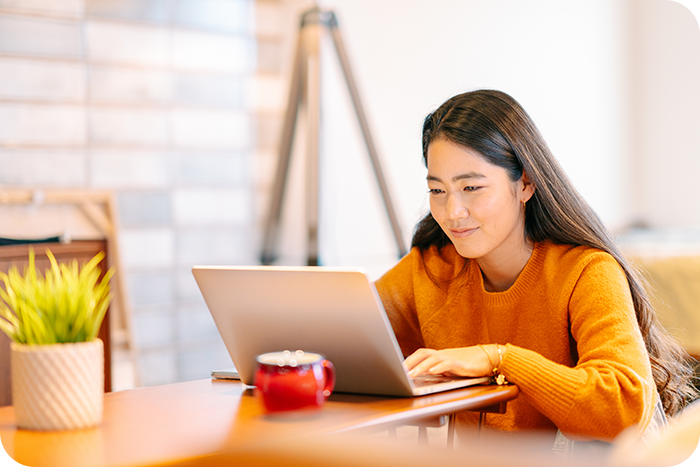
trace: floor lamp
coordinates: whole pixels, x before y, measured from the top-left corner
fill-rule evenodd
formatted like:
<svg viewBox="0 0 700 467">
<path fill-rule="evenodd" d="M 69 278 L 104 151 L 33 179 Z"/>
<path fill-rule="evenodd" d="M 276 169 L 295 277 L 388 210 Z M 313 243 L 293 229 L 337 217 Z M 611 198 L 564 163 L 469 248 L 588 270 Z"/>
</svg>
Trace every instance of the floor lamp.
<svg viewBox="0 0 700 467">
<path fill-rule="evenodd" d="M 319 226 L 319 133 L 321 100 L 320 95 L 320 47 L 321 35 L 325 27 L 330 32 L 349 92 L 384 205 L 393 233 L 400 258 L 407 253 L 377 154 L 340 34 L 336 17 L 332 11 L 323 11 L 316 6 L 302 14 L 288 103 L 283 125 L 278 164 L 272 197 L 265 228 L 261 258 L 262 264 L 269 265 L 276 259 L 276 246 L 280 225 L 283 198 L 287 182 L 294 134 L 300 108 L 305 104 L 307 121 L 307 231 L 307 265 L 314 266 L 319 264 L 318 230 Z"/>
</svg>

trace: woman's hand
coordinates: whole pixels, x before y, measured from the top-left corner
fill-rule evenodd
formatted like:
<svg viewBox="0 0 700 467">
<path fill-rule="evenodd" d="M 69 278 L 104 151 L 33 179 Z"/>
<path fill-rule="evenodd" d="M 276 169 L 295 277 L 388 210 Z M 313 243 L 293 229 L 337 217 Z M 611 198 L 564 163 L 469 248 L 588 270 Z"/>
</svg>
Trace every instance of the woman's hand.
<svg viewBox="0 0 700 467">
<path fill-rule="evenodd" d="M 474 377 L 492 375 L 493 362 L 497 363 L 493 356 L 498 354 L 494 345 L 486 345 L 482 347 L 476 346 L 439 350 L 429 349 L 419 349 L 405 359 L 404 363 L 408 370 L 411 377 L 425 374 L 430 375 L 442 374 L 456 376 Z"/>
</svg>

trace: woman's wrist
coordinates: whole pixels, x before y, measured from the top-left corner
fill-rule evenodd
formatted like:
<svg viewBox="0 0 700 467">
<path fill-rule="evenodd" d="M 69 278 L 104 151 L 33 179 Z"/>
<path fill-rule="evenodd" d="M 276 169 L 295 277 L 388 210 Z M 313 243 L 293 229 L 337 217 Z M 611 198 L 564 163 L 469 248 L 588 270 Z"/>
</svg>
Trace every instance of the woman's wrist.
<svg viewBox="0 0 700 467">
<path fill-rule="evenodd" d="M 491 373 L 495 375 L 496 364 L 494 359 L 492 355 L 492 344 L 486 345 L 479 344 L 479 345 L 486 355 L 487 358 L 489 363 L 489 373 Z"/>
</svg>

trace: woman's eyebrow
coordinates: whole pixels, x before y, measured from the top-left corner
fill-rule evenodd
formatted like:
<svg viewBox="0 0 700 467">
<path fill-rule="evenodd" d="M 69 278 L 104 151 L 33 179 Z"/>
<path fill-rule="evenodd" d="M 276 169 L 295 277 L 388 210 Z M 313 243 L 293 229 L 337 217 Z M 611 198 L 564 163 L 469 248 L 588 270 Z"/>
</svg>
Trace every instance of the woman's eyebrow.
<svg viewBox="0 0 700 467">
<path fill-rule="evenodd" d="M 482 179 L 487 178 L 486 175 L 480 173 L 474 172 L 468 172 L 466 173 L 457 175 L 451 179 L 454 181 L 469 180 L 478 179 Z M 442 180 L 438 177 L 428 174 L 426 178 L 429 181 L 442 182 Z"/>
</svg>

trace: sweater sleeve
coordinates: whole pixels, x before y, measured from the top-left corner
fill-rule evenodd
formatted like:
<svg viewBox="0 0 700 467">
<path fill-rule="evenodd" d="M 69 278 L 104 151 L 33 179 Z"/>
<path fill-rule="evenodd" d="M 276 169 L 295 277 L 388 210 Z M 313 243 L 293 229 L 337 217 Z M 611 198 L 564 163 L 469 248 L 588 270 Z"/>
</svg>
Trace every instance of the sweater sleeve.
<svg viewBox="0 0 700 467">
<path fill-rule="evenodd" d="M 395 266 L 377 281 L 375 285 L 404 356 L 406 357 L 418 349 L 425 346 L 417 317 L 413 283 L 413 269 L 417 260 L 416 255 L 421 254 L 415 247 Z"/>
<path fill-rule="evenodd" d="M 653 413 L 655 390 L 648 355 L 637 322 L 626 276 L 614 258 L 601 252 L 592 255 L 575 280 L 568 304 L 571 334 L 575 342 L 579 360 L 574 368 L 556 363 L 535 352 L 509 344 L 501 369 L 508 380 L 518 385 L 524 395 L 535 407 L 556 424 L 559 429 L 573 439 L 585 440 L 592 439 L 612 440 L 626 428 L 637 425 L 641 431 L 648 423 Z"/>
</svg>

